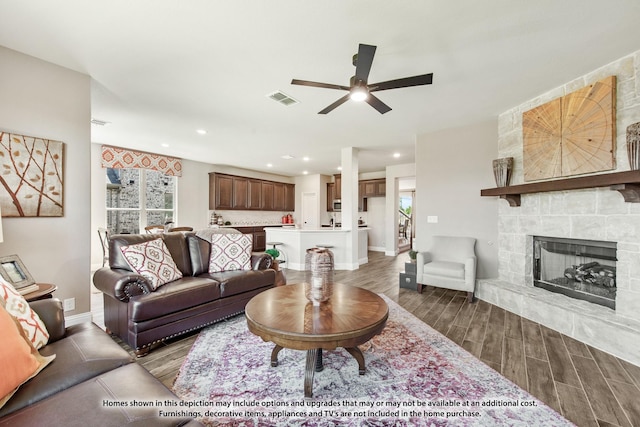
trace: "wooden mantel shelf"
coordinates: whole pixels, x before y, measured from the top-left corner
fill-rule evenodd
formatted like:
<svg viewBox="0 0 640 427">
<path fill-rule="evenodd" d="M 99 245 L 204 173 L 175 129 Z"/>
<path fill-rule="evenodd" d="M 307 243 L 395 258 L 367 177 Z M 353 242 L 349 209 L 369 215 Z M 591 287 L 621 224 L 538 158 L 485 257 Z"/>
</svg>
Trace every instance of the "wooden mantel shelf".
<svg viewBox="0 0 640 427">
<path fill-rule="evenodd" d="M 515 207 L 520 205 L 521 194 L 525 194 L 556 191 L 584 189 L 609 186 L 611 190 L 615 190 L 620 192 L 626 202 L 636 203 L 640 203 L 640 171 L 637 170 L 633 171 L 628 171 L 593 175 L 539 182 L 486 189 L 481 189 L 481 196 L 497 196 L 508 201 L 510 206 Z"/>
</svg>

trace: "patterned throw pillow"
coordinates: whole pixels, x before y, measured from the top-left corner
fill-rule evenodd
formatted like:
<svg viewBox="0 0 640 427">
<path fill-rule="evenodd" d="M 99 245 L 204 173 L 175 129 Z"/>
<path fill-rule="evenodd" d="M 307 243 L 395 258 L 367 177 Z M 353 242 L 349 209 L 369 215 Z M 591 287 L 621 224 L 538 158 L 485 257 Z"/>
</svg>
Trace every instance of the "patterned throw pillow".
<svg viewBox="0 0 640 427">
<path fill-rule="evenodd" d="M 33 346 L 31 342 L 22 328 L 19 321 L 4 309 L 4 299 L 0 304 L 0 341 L 2 344 L 0 347 L 0 366 L 2 366 L 2 374 L 0 377 L 0 408 L 4 406 L 6 403 L 22 384 L 36 375 L 54 359 L 55 355 L 45 357 L 41 356 Z"/>
<path fill-rule="evenodd" d="M 128 263 L 133 270 L 150 281 L 153 291 L 165 284 L 184 277 L 173 260 L 167 247 L 162 239 L 156 239 L 144 243 L 126 246 L 121 247 L 121 252 Z"/>
<path fill-rule="evenodd" d="M 46 345 L 49 338 L 49 334 L 44 324 L 36 312 L 32 310 L 27 301 L 7 282 L 0 277 L 0 296 L 5 302 L 5 307 L 7 311 L 19 321 L 27 336 L 35 348 L 39 349 Z"/>
<path fill-rule="evenodd" d="M 253 235 L 238 234 L 219 234 L 211 236 L 211 252 L 209 268 L 209 273 L 234 270 L 251 270 L 251 256 L 253 244 Z"/>
</svg>

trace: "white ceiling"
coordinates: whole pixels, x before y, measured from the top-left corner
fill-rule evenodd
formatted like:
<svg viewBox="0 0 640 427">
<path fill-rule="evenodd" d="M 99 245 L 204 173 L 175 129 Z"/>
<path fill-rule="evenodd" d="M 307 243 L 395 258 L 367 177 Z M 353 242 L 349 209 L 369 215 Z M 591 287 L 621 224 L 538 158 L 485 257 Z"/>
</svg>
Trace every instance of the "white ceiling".
<svg viewBox="0 0 640 427">
<path fill-rule="evenodd" d="M 486 0 L 482 1 L 422 0 L 268 0 L 0 0 L 0 45 L 85 73 L 92 77 L 92 117 L 111 123 L 103 127 L 92 125 L 92 141 L 150 151 L 215 164 L 222 164 L 292 176 L 308 173 L 336 173 L 344 146 L 360 148 L 359 169 L 363 172 L 381 171 L 386 165 L 413 163 L 416 135 L 491 119 L 512 107 L 619 58 L 640 49 L 640 2 L 636 0 Z M 290 85 L 291 78 L 347 85 L 355 70 L 350 60 L 361 42 L 378 46 L 369 81 L 374 82 L 434 72 L 433 85 L 377 92 L 380 99 L 394 109 L 383 116 L 367 104 L 348 102 L 325 116 L 316 113 L 342 96 L 345 92 Z M 278 89 L 301 102 L 285 108 L 265 96 Z M 195 129 L 206 129 L 207 135 L 198 135 Z M 286 153 L 296 158 L 289 160 L 281 159 Z"/>
</svg>

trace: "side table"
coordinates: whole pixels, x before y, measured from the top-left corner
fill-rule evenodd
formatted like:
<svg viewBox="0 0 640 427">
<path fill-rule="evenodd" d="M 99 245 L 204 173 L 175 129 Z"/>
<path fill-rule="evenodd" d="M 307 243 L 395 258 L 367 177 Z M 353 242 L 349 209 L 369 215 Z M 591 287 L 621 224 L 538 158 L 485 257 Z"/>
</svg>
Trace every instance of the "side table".
<svg viewBox="0 0 640 427">
<path fill-rule="evenodd" d="M 36 283 L 39 289 L 24 295 L 23 296 L 27 302 L 43 299 L 52 298 L 52 293 L 57 290 L 57 286 L 52 284 L 44 283 Z"/>
<path fill-rule="evenodd" d="M 408 261 L 405 265 L 405 272 L 401 272 L 399 279 L 399 286 L 402 288 L 418 290 L 416 274 L 417 273 L 416 268 L 416 264 Z"/>
</svg>

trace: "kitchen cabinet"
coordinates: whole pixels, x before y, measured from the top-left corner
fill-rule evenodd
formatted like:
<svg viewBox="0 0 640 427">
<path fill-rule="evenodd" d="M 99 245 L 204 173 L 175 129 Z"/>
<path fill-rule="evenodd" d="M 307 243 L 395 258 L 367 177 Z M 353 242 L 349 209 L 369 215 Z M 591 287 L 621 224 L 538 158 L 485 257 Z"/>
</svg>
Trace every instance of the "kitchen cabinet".
<svg viewBox="0 0 640 427">
<path fill-rule="evenodd" d="M 248 183 L 248 179 L 239 177 L 233 177 L 233 209 L 248 209 L 249 205 Z"/>
<path fill-rule="evenodd" d="M 209 209 L 233 209 L 233 177 L 215 174 L 209 174 L 209 181 L 210 190 L 209 197 Z"/>
<path fill-rule="evenodd" d="M 285 211 L 285 183 L 274 183 L 273 186 L 274 190 L 273 191 L 273 209 L 279 211 Z"/>
<path fill-rule="evenodd" d="M 209 173 L 209 210 L 243 210 L 290 211 L 295 211 L 295 184 L 283 183 L 217 173 Z"/>
<path fill-rule="evenodd" d="M 262 201 L 261 205 L 263 210 L 274 210 L 274 182 L 262 181 Z"/>
<path fill-rule="evenodd" d="M 333 212 L 333 201 L 335 198 L 335 184 L 333 183 L 328 183 L 327 186 L 327 211 L 329 212 Z"/>
<path fill-rule="evenodd" d="M 262 205 L 262 181 L 255 179 L 248 179 L 248 196 L 249 194 L 248 208 L 251 210 L 257 210 L 261 209 Z"/>
<path fill-rule="evenodd" d="M 386 192 L 386 179 L 376 179 L 374 180 L 369 180 L 361 181 L 363 184 L 363 197 L 380 197 L 385 196 Z"/>
<path fill-rule="evenodd" d="M 334 185 L 335 183 L 334 190 L 334 199 L 341 199 L 341 174 L 338 174 L 334 175 Z"/>
<path fill-rule="evenodd" d="M 285 184 L 285 196 L 284 194 L 285 201 L 285 205 L 284 210 L 287 211 L 295 211 L 295 185 L 293 184 Z"/>
</svg>

